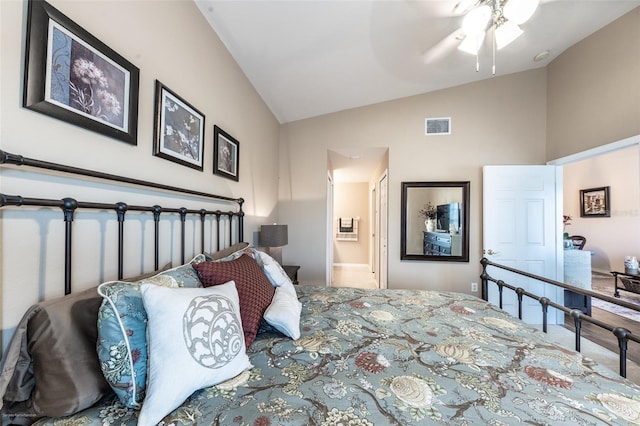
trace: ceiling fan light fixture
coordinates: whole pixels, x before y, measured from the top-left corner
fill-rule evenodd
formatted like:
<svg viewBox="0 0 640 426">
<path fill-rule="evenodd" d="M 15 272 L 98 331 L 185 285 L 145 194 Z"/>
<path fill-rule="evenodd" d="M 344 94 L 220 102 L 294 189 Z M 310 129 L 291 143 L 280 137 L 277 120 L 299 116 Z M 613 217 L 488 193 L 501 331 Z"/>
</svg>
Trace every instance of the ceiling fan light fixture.
<svg viewBox="0 0 640 426">
<path fill-rule="evenodd" d="M 539 0 L 508 0 L 503 7 L 503 16 L 513 23 L 520 25 L 529 20 L 535 12 L 539 4 Z"/>
<path fill-rule="evenodd" d="M 474 34 L 466 36 L 463 40 L 458 47 L 458 49 L 465 52 L 476 56 L 481 47 L 486 35 L 486 31 L 481 31 L 481 32 Z"/>
<path fill-rule="evenodd" d="M 477 34 L 485 31 L 491 19 L 492 15 L 491 7 L 487 5 L 483 5 L 471 10 L 464 18 L 462 24 L 462 29 L 465 35 L 469 36 Z"/>
<path fill-rule="evenodd" d="M 511 21 L 508 21 L 496 28 L 495 32 L 496 48 L 499 50 L 506 46 L 523 34 L 522 29 L 515 23 Z"/>
</svg>

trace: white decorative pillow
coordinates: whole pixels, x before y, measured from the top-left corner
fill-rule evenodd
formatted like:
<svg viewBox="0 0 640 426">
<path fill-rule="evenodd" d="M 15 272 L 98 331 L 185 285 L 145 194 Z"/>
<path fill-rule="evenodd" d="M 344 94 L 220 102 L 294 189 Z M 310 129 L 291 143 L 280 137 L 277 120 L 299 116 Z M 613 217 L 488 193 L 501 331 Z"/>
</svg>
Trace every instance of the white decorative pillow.
<svg viewBox="0 0 640 426">
<path fill-rule="evenodd" d="M 145 284 L 140 287 L 147 318 L 149 365 L 146 396 L 138 420 L 139 426 L 154 425 L 180 405 L 196 390 L 217 384 L 236 376 L 252 366 L 246 354 L 244 338 L 239 308 L 239 299 L 235 284 L 234 281 L 208 288 L 168 288 Z"/>
<path fill-rule="evenodd" d="M 279 263 L 268 254 L 258 250 L 254 250 L 255 256 L 260 258 L 265 274 L 269 280 L 276 288 L 276 292 L 272 300 L 263 317 L 267 322 L 279 331 L 295 340 L 300 337 L 300 318 L 302 305 L 298 300 L 295 287 L 288 276 Z"/>
<path fill-rule="evenodd" d="M 260 257 L 260 263 L 262 263 L 263 269 L 269 280 L 275 287 L 279 287 L 283 286 L 290 287 L 290 290 L 295 293 L 295 289 L 289 277 L 279 263 L 268 254 L 255 249 L 254 254 Z"/>
<path fill-rule="evenodd" d="M 290 289 L 286 286 L 276 287 L 274 296 L 271 303 L 264 313 L 264 319 L 271 325 L 279 331 L 289 337 L 295 340 L 300 338 L 300 318 L 302 306 L 298 299 L 294 289 L 292 294 Z"/>
</svg>

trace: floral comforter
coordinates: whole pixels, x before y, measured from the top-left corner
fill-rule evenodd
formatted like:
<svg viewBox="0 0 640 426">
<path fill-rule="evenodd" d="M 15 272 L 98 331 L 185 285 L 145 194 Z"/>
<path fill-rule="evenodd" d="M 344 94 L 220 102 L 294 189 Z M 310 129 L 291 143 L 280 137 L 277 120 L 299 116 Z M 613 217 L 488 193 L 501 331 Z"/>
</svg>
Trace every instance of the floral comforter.
<svg viewBox="0 0 640 426">
<path fill-rule="evenodd" d="M 296 286 L 302 306 L 301 339 L 293 341 L 269 329 L 261 333 L 248 351 L 254 368 L 228 382 L 196 392 L 179 408 L 164 419 L 166 425 L 399 425 L 422 424 L 490 425 L 521 424 L 640 424 L 640 388 L 587 358 L 549 342 L 544 335 L 477 298 L 461 294 L 429 291 L 340 289 Z M 91 425 L 136 425 L 136 411 L 124 407 L 111 399 L 66 419 L 42 419 L 36 424 Z"/>
</svg>

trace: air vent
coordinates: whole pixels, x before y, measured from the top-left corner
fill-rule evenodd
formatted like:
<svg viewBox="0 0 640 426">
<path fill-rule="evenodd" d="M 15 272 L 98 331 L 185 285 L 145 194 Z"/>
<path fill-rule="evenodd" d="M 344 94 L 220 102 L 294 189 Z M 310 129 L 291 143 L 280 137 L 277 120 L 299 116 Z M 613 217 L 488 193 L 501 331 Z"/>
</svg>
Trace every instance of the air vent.
<svg viewBox="0 0 640 426">
<path fill-rule="evenodd" d="M 425 119 L 425 135 L 438 135 L 451 134 L 451 117 L 446 117 L 444 118 L 429 118 Z"/>
</svg>

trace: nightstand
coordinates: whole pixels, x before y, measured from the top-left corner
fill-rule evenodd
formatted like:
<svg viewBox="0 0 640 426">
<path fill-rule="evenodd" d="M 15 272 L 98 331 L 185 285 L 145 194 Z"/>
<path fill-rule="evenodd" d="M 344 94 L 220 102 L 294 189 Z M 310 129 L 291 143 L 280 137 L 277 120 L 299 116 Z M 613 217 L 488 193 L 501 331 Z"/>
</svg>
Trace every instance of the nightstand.
<svg viewBox="0 0 640 426">
<path fill-rule="evenodd" d="M 283 268 L 286 273 L 291 280 L 294 285 L 298 285 L 298 280 L 297 275 L 300 268 L 300 266 L 294 265 L 282 265 Z"/>
</svg>

